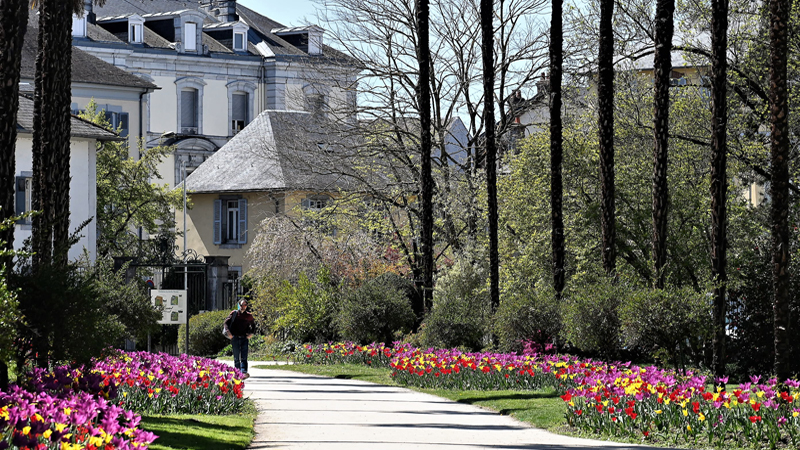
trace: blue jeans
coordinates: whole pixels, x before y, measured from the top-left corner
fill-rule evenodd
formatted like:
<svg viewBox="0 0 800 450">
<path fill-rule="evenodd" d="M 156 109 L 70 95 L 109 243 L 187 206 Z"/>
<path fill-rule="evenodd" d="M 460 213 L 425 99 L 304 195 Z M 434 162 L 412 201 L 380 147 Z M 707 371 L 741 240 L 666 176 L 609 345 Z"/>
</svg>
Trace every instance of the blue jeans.
<svg viewBox="0 0 800 450">
<path fill-rule="evenodd" d="M 249 341 L 246 336 L 235 336 L 231 339 L 234 361 L 234 366 L 242 372 L 247 374 L 248 368 L 248 362 L 247 362 L 249 347 Z"/>
</svg>

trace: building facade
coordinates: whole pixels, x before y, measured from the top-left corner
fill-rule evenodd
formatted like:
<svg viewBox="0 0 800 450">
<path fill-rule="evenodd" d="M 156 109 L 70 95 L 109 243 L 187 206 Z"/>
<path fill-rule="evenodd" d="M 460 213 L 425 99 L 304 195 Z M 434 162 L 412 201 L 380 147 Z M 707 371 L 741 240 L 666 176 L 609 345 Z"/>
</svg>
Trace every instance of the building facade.
<svg viewBox="0 0 800 450">
<path fill-rule="evenodd" d="M 119 141 L 125 139 L 109 131 L 73 116 L 71 120 L 70 161 L 70 232 L 76 231 L 75 227 L 96 217 L 97 198 L 96 193 L 97 178 L 96 165 L 97 141 Z M 33 99 L 21 93 L 17 121 L 18 135 L 15 150 L 15 178 L 16 214 L 19 215 L 32 210 L 32 192 L 33 160 L 32 156 L 33 140 Z M 70 248 L 68 257 L 73 260 L 79 258 L 84 251 L 88 253 L 90 260 L 94 260 L 96 253 L 97 234 L 95 225 L 91 223 L 80 231 L 80 238 L 76 244 Z M 31 222 L 29 218 L 16 222 L 14 232 L 14 247 L 18 250 L 22 248 L 24 241 L 31 237 Z"/>
<path fill-rule="evenodd" d="M 348 64 L 344 55 L 323 44 L 324 30 L 315 26 L 288 28 L 233 1 L 208 0 L 202 1 L 170 0 L 129 1 L 109 0 L 101 7 L 86 0 L 84 17 L 75 17 L 73 29 L 73 45 L 86 52 L 156 85 L 161 88 L 144 96 L 142 117 L 146 128 L 143 137 L 147 147 L 163 144 L 176 146 L 174 156 L 164 161 L 159 171 L 166 182 L 175 185 L 181 183 L 183 171 L 191 173 L 264 110 L 311 110 L 329 102 L 355 103 L 354 94 L 321 82 L 331 72 L 340 77 L 352 76 L 340 70 Z M 339 79 L 335 84 L 339 86 L 347 84 Z"/>
</svg>

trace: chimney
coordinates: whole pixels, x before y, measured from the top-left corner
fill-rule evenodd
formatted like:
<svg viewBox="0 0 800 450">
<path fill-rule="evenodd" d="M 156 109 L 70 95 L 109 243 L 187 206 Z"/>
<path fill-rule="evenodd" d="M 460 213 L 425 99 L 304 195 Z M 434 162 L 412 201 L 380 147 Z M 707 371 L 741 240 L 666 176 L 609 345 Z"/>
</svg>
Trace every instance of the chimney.
<svg viewBox="0 0 800 450">
<path fill-rule="evenodd" d="M 544 95 L 549 94 L 550 90 L 550 78 L 549 73 L 543 73 L 538 81 L 536 81 L 537 93 L 537 97 Z"/>
<path fill-rule="evenodd" d="M 207 0 L 207 3 L 203 2 L 202 7 L 211 15 L 217 18 L 221 22 L 225 23 L 230 22 L 237 22 L 239 19 L 236 13 L 236 0 Z"/>
<path fill-rule="evenodd" d="M 87 23 L 96 24 L 96 15 L 93 11 L 93 0 L 84 0 L 84 12 Z"/>
</svg>

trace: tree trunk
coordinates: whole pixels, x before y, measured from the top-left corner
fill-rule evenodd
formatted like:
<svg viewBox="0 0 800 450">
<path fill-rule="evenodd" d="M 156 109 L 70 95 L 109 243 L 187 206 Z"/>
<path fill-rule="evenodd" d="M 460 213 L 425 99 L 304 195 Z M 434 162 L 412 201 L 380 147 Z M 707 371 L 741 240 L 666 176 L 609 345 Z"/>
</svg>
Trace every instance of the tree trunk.
<svg viewBox="0 0 800 450">
<path fill-rule="evenodd" d="M 712 88 L 712 116 L 711 120 L 712 134 L 711 157 L 711 216 L 712 234 L 711 251 L 712 277 L 714 281 L 713 316 L 713 349 L 712 370 L 716 378 L 724 377 L 726 360 L 725 351 L 726 286 L 727 278 L 726 270 L 727 256 L 727 152 L 726 134 L 727 120 L 727 58 L 728 0 L 712 0 L 712 74 L 711 78 Z"/>
<path fill-rule="evenodd" d="M 496 311 L 499 305 L 499 261 L 498 238 L 498 216 L 497 193 L 496 164 L 497 154 L 494 103 L 494 55 L 493 0 L 481 0 L 480 8 L 482 35 L 483 83 L 484 101 L 485 147 L 486 153 L 485 166 L 487 180 L 489 235 L 490 289 L 490 301 L 492 312 Z"/>
<path fill-rule="evenodd" d="M 22 44 L 27 27 L 27 0 L 0 0 L 0 10 L 4 12 L 0 17 L 0 90 L 0 160 L 0 180 L 4 180 L 0 188 L 0 221 L 8 219 L 15 214 L 15 149 L 17 134 L 17 115 L 19 103 L 19 86 Z M 14 226 L 9 229 L 0 231 L 1 249 L 9 250 L 13 249 L 14 237 Z M 8 364 L 3 358 L 0 362 L 0 390 L 7 391 L 8 383 Z M 5 274 L 10 274 L 14 260 L 10 256 L 0 259 L 0 270 L 5 270 Z"/>
<path fill-rule="evenodd" d="M 787 23 L 790 11 L 788 0 L 770 0 L 770 80 L 771 168 L 772 177 L 770 186 L 772 242 L 774 304 L 774 343 L 775 351 L 774 372 L 781 383 L 790 377 L 791 349 L 789 339 L 789 298 L 790 276 L 789 272 L 790 252 L 788 213 L 790 204 L 789 193 L 789 149 L 787 70 L 788 40 L 788 30 Z"/>
<path fill-rule="evenodd" d="M 601 200 L 601 221 L 602 255 L 603 266 L 606 273 L 612 276 L 616 273 L 615 218 L 615 179 L 614 146 L 614 80 L 613 57 L 614 48 L 612 23 L 614 0 L 601 0 L 600 7 L 599 45 L 598 66 L 598 129 L 600 164 Z"/>
<path fill-rule="evenodd" d="M 563 215 L 563 206 L 562 201 L 563 193 L 562 170 L 563 149 L 562 134 L 562 75 L 563 49 L 562 0 L 554 0 L 552 4 L 550 56 L 550 90 L 551 94 L 550 115 L 551 205 L 551 232 L 553 283 L 557 298 L 560 298 L 565 285 L 564 263 L 565 257 Z"/>
<path fill-rule="evenodd" d="M 655 81 L 654 104 L 654 165 L 652 215 L 653 226 L 652 247 L 654 266 L 655 286 L 662 289 L 664 285 L 664 267 L 666 263 L 668 198 L 668 184 L 667 180 L 668 158 L 669 112 L 669 90 L 671 70 L 671 56 L 673 29 L 674 0 L 657 0 L 655 22 L 655 45 L 654 68 Z"/>
<path fill-rule="evenodd" d="M 53 263 L 63 266 L 66 262 L 69 227 L 69 181 L 71 78 L 72 20 L 73 4 L 62 0 L 43 0 L 39 12 L 39 44 L 36 65 L 33 160 L 33 208 L 43 212 L 33 220 L 32 241 L 35 254 L 35 266 Z"/>
<path fill-rule="evenodd" d="M 0 180 L 4 181 L 0 189 L 0 220 L 8 219 L 15 214 L 15 147 L 17 135 L 17 119 L 21 56 L 21 49 L 27 25 L 27 0 L 0 0 L 0 11 L 4 11 L 0 18 L 0 84 L 0 153 Z M 5 249 L 13 249 L 14 229 L 12 226 L 9 230 L 0 231 L 0 239 Z M 10 256 L 1 260 L 6 273 L 10 272 L 13 260 Z"/>
<path fill-rule="evenodd" d="M 416 0 L 416 21 L 418 37 L 417 56 L 419 67 L 419 77 L 417 87 L 417 94 L 420 117 L 421 187 L 422 206 L 421 231 L 423 282 L 423 292 L 426 311 L 432 309 L 433 293 L 434 253 L 433 240 L 433 197 L 434 183 L 432 175 L 432 167 L 431 152 L 432 148 L 431 121 L 430 63 L 431 59 L 429 44 L 429 0 Z"/>
</svg>

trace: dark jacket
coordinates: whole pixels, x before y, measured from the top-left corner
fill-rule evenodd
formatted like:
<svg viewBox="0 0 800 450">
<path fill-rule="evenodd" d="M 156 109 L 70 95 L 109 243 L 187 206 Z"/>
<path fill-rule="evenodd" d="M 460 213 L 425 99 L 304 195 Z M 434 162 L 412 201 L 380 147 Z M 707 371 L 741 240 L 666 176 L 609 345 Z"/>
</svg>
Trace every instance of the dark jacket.
<svg viewBox="0 0 800 450">
<path fill-rule="evenodd" d="M 241 336 L 243 337 L 255 333 L 255 324 L 253 316 L 248 312 L 239 310 L 237 311 L 232 311 L 229 315 L 225 322 L 232 336 Z M 237 313 L 235 320 L 232 321 L 234 313 Z"/>
</svg>

